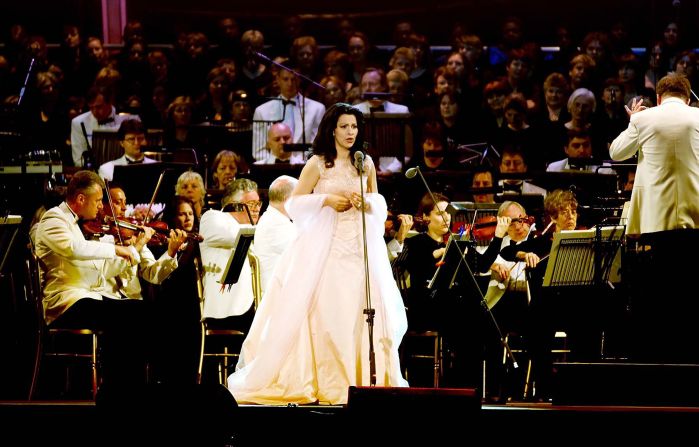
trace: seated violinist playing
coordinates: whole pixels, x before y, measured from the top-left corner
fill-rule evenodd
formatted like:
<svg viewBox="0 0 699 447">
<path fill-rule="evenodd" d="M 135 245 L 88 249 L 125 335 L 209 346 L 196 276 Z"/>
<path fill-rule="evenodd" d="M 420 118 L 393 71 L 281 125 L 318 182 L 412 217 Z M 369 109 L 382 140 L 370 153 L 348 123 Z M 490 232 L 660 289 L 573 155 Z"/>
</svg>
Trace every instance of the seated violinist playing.
<svg viewBox="0 0 699 447">
<path fill-rule="evenodd" d="M 410 275 L 410 287 L 406 298 L 406 302 L 409 330 L 438 330 L 442 334 L 444 345 L 454 354 L 450 366 L 445 372 L 445 382 L 448 386 L 461 387 L 478 386 L 481 368 L 482 340 L 480 335 L 481 317 L 479 300 L 475 299 L 472 286 L 462 283 L 458 285 L 459 279 L 454 282 L 454 287 L 442 288 L 431 288 L 427 285 L 433 277 L 439 265 L 443 264 L 448 239 L 451 235 L 450 228 L 451 217 L 446 210 L 449 202 L 446 196 L 436 193 L 433 200 L 429 194 L 424 195 L 420 202 L 416 216 L 419 224 L 426 225 L 426 231 L 406 240 L 406 268 Z M 489 269 L 496 258 L 503 238 L 511 222 L 511 218 L 502 216 L 490 223 L 495 228 L 493 240 L 485 253 L 464 253 L 471 269 L 475 272 Z M 472 319 L 465 322 L 466 314 Z"/>
<path fill-rule="evenodd" d="M 133 299 L 142 299 L 139 277 L 153 284 L 161 284 L 178 266 L 177 253 L 181 245 L 187 240 L 188 236 L 185 231 L 178 229 L 170 230 L 168 238 L 159 239 L 160 243 L 167 245 L 167 249 L 157 261 L 147 245 L 152 241 L 156 240 L 154 236 L 155 232 L 154 228 L 147 226 L 141 226 L 133 222 L 128 222 L 136 225 L 140 230 L 137 234 L 130 230 L 121 229 L 111 241 L 134 247 L 139 256 L 138 262 L 129 269 L 114 277 L 107 280 L 104 286 L 110 293 Z M 122 187 L 111 183 L 108 191 L 113 208 L 114 218 L 108 221 L 124 221 L 126 209 L 126 197 Z M 110 203 L 105 203 L 104 208 L 106 212 L 111 213 Z"/>
</svg>

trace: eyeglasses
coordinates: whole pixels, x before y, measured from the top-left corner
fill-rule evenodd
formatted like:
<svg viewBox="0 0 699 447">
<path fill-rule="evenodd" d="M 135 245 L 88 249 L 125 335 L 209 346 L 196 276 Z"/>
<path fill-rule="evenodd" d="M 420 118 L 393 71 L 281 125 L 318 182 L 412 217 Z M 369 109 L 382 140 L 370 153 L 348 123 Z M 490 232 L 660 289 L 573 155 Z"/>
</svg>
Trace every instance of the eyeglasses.
<svg viewBox="0 0 699 447">
<path fill-rule="evenodd" d="M 128 137 L 124 138 L 124 141 L 129 142 L 127 143 L 133 144 L 137 141 L 140 143 L 145 143 L 147 140 L 145 136 L 140 136 L 136 137 Z"/>
<path fill-rule="evenodd" d="M 248 201 L 244 202 L 241 203 L 243 203 L 251 210 L 260 210 L 262 206 L 262 202 L 260 201 Z"/>
</svg>

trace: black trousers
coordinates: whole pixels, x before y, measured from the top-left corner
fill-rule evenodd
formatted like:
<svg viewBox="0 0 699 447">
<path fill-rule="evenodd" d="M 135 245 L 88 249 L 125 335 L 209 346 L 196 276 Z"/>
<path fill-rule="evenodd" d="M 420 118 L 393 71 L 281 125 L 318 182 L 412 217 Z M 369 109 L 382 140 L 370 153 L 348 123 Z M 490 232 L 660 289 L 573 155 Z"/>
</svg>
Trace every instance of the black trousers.
<svg viewBox="0 0 699 447">
<path fill-rule="evenodd" d="M 86 328 L 100 331 L 102 384 L 106 386 L 117 388 L 140 387 L 147 383 L 147 366 L 156 349 L 156 332 L 151 324 L 154 320 L 152 304 L 146 301 L 126 299 L 121 300 L 106 298 L 100 300 L 84 297 L 69 308 L 51 324 L 51 327 L 70 328 Z"/>
<path fill-rule="evenodd" d="M 646 247 L 638 253 L 627 276 L 630 283 L 630 300 L 632 333 L 631 342 L 631 356 L 634 361 L 656 363 L 699 363 L 699 344 L 697 340 L 697 330 L 699 318 L 699 293 L 694 282 L 697 272 L 696 263 L 683 261 L 685 259 L 693 259 L 693 255 L 699 253 L 699 230 L 674 230 L 641 235 Z"/>
</svg>

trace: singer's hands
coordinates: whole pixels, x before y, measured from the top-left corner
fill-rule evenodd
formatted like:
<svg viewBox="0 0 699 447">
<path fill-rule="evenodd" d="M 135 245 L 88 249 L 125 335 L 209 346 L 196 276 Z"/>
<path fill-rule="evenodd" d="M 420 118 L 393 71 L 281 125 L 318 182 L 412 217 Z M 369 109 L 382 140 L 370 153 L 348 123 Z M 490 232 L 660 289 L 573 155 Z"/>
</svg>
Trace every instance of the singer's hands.
<svg viewBox="0 0 699 447">
<path fill-rule="evenodd" d="M 362 198 L 360 194 L 353 192 L 350 195 L 350 200 L 352 204 L 356 209 L 361 210 L 362 202 Z M 364 210 L 367 211 L 369 210 L 369 206 L 368 202 L 364 199 Z"/>
<path fill-rule="evenodd" d="M 325 199 L 323 205 L 328 206 L 332 208 L 338 212 L 343 212 L 349 210 L 353 205 L 349 198 L 340 195 L 334 194 L 328 194 Z"/>
</svg>

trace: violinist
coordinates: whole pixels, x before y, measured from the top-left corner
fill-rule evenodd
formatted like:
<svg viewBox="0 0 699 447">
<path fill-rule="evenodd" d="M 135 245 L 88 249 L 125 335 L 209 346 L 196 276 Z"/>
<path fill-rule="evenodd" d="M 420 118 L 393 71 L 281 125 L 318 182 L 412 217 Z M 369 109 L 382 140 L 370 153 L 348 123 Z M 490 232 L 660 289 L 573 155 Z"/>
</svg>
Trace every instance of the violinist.
<svg viewBox="0 0 699 447">
<path fill-rule="evenodd" d="M 120 234 L 111 240 L 118 243 L 120 238 L 123 244 L 132 246 L 138 254 L 138 262 L 128 270 L 106 281 L 104 287 L 108 292 L 125 298 L 136 299 L 142 299 L 142 292 L 139 277 L 152 284 L 161 284 L 178 266 L 176 255 L 180 247 L 187 239 L 187 235 L 182 229 L 171 230 L 170 236 L 167 240 L 167 249 L 157 260 L 147 246 L 148 242 L 154 237 L 155 229 L 148 227 L 142 227 L 142 231 L 137 234 L 129 235 Z M 125 219 L 126 203 L 126 197 L 122 188 L 114 184 L 110 184 L 109 195 L 112 202 L 116 221 Z M 107 203 L 106 207 L 111 209 Z"/>
<path fill-rule="evenodd" d="M 204 273 L 204 300 L 203 317 L 209 327 L 214 327 L 247 331 L 254 315 L 254 300 L 252 288 L 252 277 L 249 263 L 244 262 L 238 283 L 228 286 L 222 286 L 219 281 L 232 253 L 236 249 L 235 242 L 240 228 L 245 225 L 255 224 L 259 215 L 261 204 L 256 182 L 241 177 L 227 184 L 221 203 L 222 210 L 209 210 L 203 214 L 200 226 L 200 232 L 204 239 L 200 246 Z M 245 204 L 242 208 L 250 212 L 241 211 L 233 205 Z"/>
<path fill-rule="evenodd" d="M 508 261 L 520 261 L 525 263 L 530 272 L 529 285 L 531 292 L 531 299 L 527 332 L 528 336 L 528 348 L 532 361 L 532 374 L 535 384 L 536 398 L 546 402 L 550 397 L 550 388 L 552 376 L 552 362 L 551 351 L 556 330 L 565 327 L 572 356 L 583 357 L 590 355 L 590 349 L 584 343 L 590 339 L 583 328 L 585 325 L 592 326 L 592 320 L 578 321 L 572 316 L 570 310 L 561 307 L 573 301 L 571 296 L 562 297 L 556 296 L 541 288 L 552 243 L 553 233 L 576 229 L 578 203 L 572 191 L 559 189 L 548 194 L 544 203 L 544 209 L 552 221 L 539 237 L 532 237 L 519 244 L 506 247 L 500 253 L 501 257 Z M 582 309 L 572 309 L 579 314 L 577 319 L 582 320 Z M 573 349 L 576 344 L 580 349 Z"/>
<path fill-rule="evenodd" d="M 70 179 L 65 201 L 45 212 L 37 228 L 35 253 L 39 259 L 43 282 L 43 299 L 44 317 L 49 327 L 86 328 L 102 331 L 102 387 L 124 390 L 137 389 L 144 384 L 144 371 L 153 340 L 148 336 L 147 326 L 152 315 L 148 303 L 140 300 L 121 300 L 119 296 L 110 293 L 102 287 L 107 280 L 127 271 L 138 261 L 138 254 L 134 248 L 96 241 L 86 241 L 78 223 L 82 219 L 94 219 L 102 208 L 102 181 L 98 175 L 89 171 L 79 171 Z"/>
<path fill-rule="evenodd" d="M 405 240 L 405 265 L 410 277 L 410 286 L 406 300 L 408 316 L 408 327 L 413 330 L 440 330 L 443 334 L 444 341 L 455 354 L 452 371 L 447 371 L 445 378 L 450 386 L 477 386 L 481 382 L 474 375 L 480 375 L 480 367 L 470 368 L 473 362 L 480 363 L 482 357 L 479 345 L 481 338 L 477 336 L 479 329 L 473 324 L 466 330 L 463 317 L 471 310 L 476 309 L 472 315 L 479 315 L 480 301 L 467 284 L 462 290 L 428 290 L 428 283 L 434 275 L 446 249 L 446 238 L 450 235 L 450 215 L 445 211 L 449 203 L 447 197 L 441 194 L 434 194 L 436 204 L 429 194 L 425 194 L 419 204 L 417 216 L 422 224 L 427 226 L 425 231 Z M 497 256 L 502 238 L 505 234 L 510 223 L 510 218 L 500 218 L 496 226 L 495 236 L 488 249 L 483 255 L 476 252 L 477 264 L 489 268 Z"/>
<path fill-rule="evenodd" d="M 201 306 L 203 298 L 202 277 L 203 271 L 198 243 L 190 240 L 180 245 L 177 254 L 178 267 L 162 283 L 156 296 L 155 302 L 163 327 L 159 332 L 168 336 L 168 343 L 163 344 L 163 349 L 159 352 L 160 360 L 156 363 L 162 370 L 155 373 L 165 384 L 182 385 L 194 385 L 197 381 L 201 336 Z M 194 205 L 190 199 L 180 196 L 175 196 L 164 209 L 163 220 L 170 228 L 191 233 L 199 228 L 194 211 Z"/>
<path fill-rule="evenodd" d="M 491 279 L 486 293 L 485 298 L 503 334 L 524 334 L 528 311 L 528 298 L 526 290 L 525 262 L 507 262 L 499 256 L 491 267 Z M 515 389 L 516 384 L 515 377 L 509 377 L 512 372 L 502 361 L 502 348 L 497 334 L 485 337 L 486 373 L 486 387 L 485 391 L 486 399 L 492 402 L 502 401 L 508 397 L 522 397 L 515 394 L 522 389 Z M 511 222 L 507 230 L 507 234 L 502 240 L 501 249 L 513 245 L 519 244 L 528 239 L 534 227 L 533 218 L 529 218 L 524 207 L 516 201 L 504 201 L 498 210 L 497 215 L 511 218 Z"/>
</svg>

